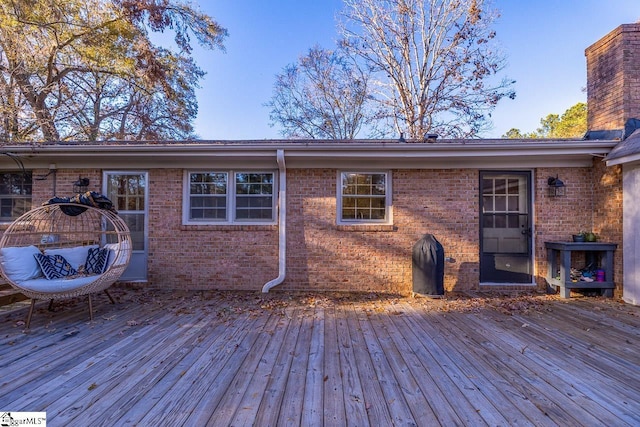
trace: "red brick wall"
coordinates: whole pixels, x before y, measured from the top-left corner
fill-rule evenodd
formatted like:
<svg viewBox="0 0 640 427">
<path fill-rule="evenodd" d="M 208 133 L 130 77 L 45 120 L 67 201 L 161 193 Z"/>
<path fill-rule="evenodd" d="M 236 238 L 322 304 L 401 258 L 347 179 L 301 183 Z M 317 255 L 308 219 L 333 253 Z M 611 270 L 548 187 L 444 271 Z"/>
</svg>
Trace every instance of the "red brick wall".
<svg viewBox="0 0 640 427">
<path fill-rule="evenodd" d="M 149 259 L 148 263 L 149 279 L 152 285 L 178 289 L 218 289 L 259 290 L 264 283 L 278 276 L 277 248 L 278 236 L 277 226 L 182 226 L 182 205 L 183 171 L 179 169 L 164 169 L 149 171 Z"/>
<path fill-rule="evenodd" d="M 622 25 L 615 29 L 590 47 L 585 52 L 587 60 L 588 118 L 588 128 L 592 130 L 603 130 L 622 129 L 629 118 L 640 118 L 640 56 L 640 23 Z M 623 240 L 622 219 L 622 174 L 620 165 L 608 168 L 600 159 L 596 159 L 592 170 L 593 200 L 593 230 L 602 240 L 619 244 L 614 261 L 614 277 L 616 284 L 615 296 L 622 296 L 622 244 Z"/>
<path fill-rule="evenodd" d="M 399 238 L 406 249 L 405 255 L 409 270 L 411 269 L 411 250 L 416 241 L 425 233 L 433 234 L 444 247 L 445 256 L 455 259 L 455 263 L 447 263 L 445 267 L 445 289 L 451 291 L 477 289 L 479 280 L 479 170 L 461 169 L 450 170 L 406 170 L 394 171 L 394 224 L 398 230 Z M 405 291 L 410 292 L 412 287 L 411 272 L 406 276 Z"/>
<path fill-rule="evenodd" d="M 617 28 L 585 50 L 587 64 L 588 130 L 603 130 L 622 129 L 626 121 L 631 118 L 640 118 L 640 105 L 637 101 L 640 97 L 640 68 L 638 67 L 640 51 L 640 23 L 622 25 Z"/>
<path fill-rule="evenodd" d="M 593 190 L 591 184 L 592 168 L 540 168 L 535 171 L 534 183 L 535 201 L 535 246 L 536 282 L 541 290 L 546 287 L 545 279 L 547 272 L 547 254 L 544 242 L 551 241 L 572 241 L 572 235 L 583 230 L 587 231 L 592 229 L 593 218 L 592 214 Z M 557 177 L 565 183 L 565 195 L 560 197 L 549 197 L 547 181 L 550 176 Z"/>
<path fill-rule="evenodd" d="M 94 169 L 66 169 L 58 170 L 54 173 L 47 175 L 50 171 L 47 169 L 36 169 L 32 171 L 32 179 L 33 183 L 32 190 L 32 204 L 35 208 L 54 196 L 63 197 L 70 197 L 75 195 L 73 183 L 78 181 L 79 177 L 85 178 L 89 178 L 90 184 L 86 191 L 91 191 L 102 192 L 102 171 Z"/>
<path fill-rule="evenodd" d="M 412 289 L 411 253 L 413 245 L 424 233 L 432 233 L 444 245 L 446 256 L 455 258 L 455 263 L 447 263 L 445 269 L 445 288 L 449 291 L 479 289 L 479 171 L 463 169 L 443 170 L 393 170 L 393 226 L 337 226 L 336 188 L 338 171 L 331 169 L 288 169 L 287 174 L 287 260 L 286 279 L 278 290 L 349 291 L 371 291 L 409 294 Z M 175 170 L 150 170 L 149 231 L 149 279 L 152 285 L 172 288 L 260 290 L 264 284 L 278 275 L 278 226 L 181 226 L 183 171 Z M 539 169 L 534 173 L 537 282 L 541 290 L 545 287 L 546 261 L 545 240 L 570 240 L 571 233 L 592 228 L 593 218 L 591 210 L 593 202 L 591 168 Z M 566 183 L 567 196 L 559 198 L 548 198 L 546 178 L 557 175 Z"/>
<path fill-rule="evenodd" d="M 445 267 L 445 288 L 450 291 L 479 289 L 479 174 L 477 170 L 456 169 L 452 170 L 394 170 L 392 176 L 394 221 L 392 226 L 336 226 L 336 196 L 337 170 L 288 170 L 287 278 L 279 289 L 302 290 L 336 290 L 396 292 L 406 294 L 412 291 L 411 252 L 414 243 L 425 233 L 432 233 L 444 245 L 446 255 L 457 261 Z M 536 235 L 535 244 L 536 281 L 540 289 L 544 289 L 547 266 L 544 242 L 554 240 L 569 241 L 574 232 L 592 229 L 593 219 L 591 210 L 593 203 L 592 172 L 591 168 L 572 168 L 550 169 L 535 170 L 534 177 Z M 547 193 L 547 177 L 557 175 L 566 183 L 566 197 L 550 198 Z"/>
<path fill-rule="evenodd" d="M 478 172 L 473 170 L 394 171 L 392 181 L 394 192 L 394 224 L 390 226 L 337 226 L 336 221 L 337 170 L 290 169 L 287 173 L 287 273 L 285 281 L 278 289 L 287 290 L 317 290 L 374 291 L 408 294 L 412 287 L 411 252 L 413 244 L 425 233 L 432 233 L 442 242 L 447 256 L 455 257 L 456 263 L 446 265 L 445 285 L 448 290 L 475 289 L 478 282 Z M 182 194 L 182 170 L 150 170 L 149 233 L 149 279 L 153 285 L 174 288 L 215 289 L 261 289 L 262 285 L 278 275 L 278 226 L 181 226 Z"/>
<path fill-rule="evenodd" d="M 413 245 L 425 233 L 432 233 L 445 247 L 446 255 L 455 257 L 457 262 L 446 266 L 445 283 L 447 289 L 471 289 L 478 283 L 478 252 L 475 248 L 478 232 L 478 171 L 461 170 L 411 171 L 392 171 L 394 221 L 392 226 L 337 226 L 336 194 L 337 170 L 288 170 L 288 256 L 287 277 L 282 289 L 374 291 L 409 293 L 412 288 L 411 254 Z"/>
<path fill-rule="evenodd" d="M 289 169 L 287 193 L 287 266 L 285 282 L 277 290 L 312 290 L 371 291 L 409 294 L 412 289 L 412 247 L 423 234 L 431 233 L 444 245 L 446 255 L 456 260 L 445 265 L 445 288 L 450 291 L 473 290 L 479 287 L 479 171 L 471 169 L 429 170 L 392 170 L 393 206 L 393 224 L 378 226 L 337 226 L 336 194 L 337 174 L 336 169 Z M 149 171 L 149 252 L 148 269 L 150 285 L 175 289 L 219 289 L 260 290 L 264 284 L 278 275 L 278 229 L 277 225 L 255 226 L 200 226 L 182 225 L 183 169 L 154 169 Z M 608 241 L 621 237 L 621 222 L 616 220 L 616 210 L 621 208 L 620 173 L 606 169 L 598 161 L 595 168 L 541 168 L 534 171 L 535 258 L 538 287 L 544 289 L 547 264 L 544 242 L 552 240 L 569 241 L 573 232 L 591 229 Z M 91 178 L 90 190 L 100 191 L 101 171 L 67 170 L 56 173 L 56 193 L 60 196 L 71 195 L 73 182 L 80 176 Z M 52 197 L 53 180 L 34 180 L 34 205 Z M 566 183 L 566 197 L 550 198 L 547 193 L 547 177 L 557 175 Z M 616 276 L 621 279 L 621 261 L 616 257 Z M 34 171 L 35 177 L 48 171 Z M 601 188 L 594 190 L 592 184 L 600 184 Z"/>
<path fill-rule="evenodd" d="M 620 165 L 607 168 L 602 160 L 595 159 L 592 177 L 594 187 L 593 222 L 593 231 L 598 235 L 599 240 L 618 244 L 614 259 L 614 280 L 616 284 L 615 297 L 622 297 L 623 263 L 623 226 L 622 215 L 623 203 L 622 180 L 622 169 Z"/>
</svg>

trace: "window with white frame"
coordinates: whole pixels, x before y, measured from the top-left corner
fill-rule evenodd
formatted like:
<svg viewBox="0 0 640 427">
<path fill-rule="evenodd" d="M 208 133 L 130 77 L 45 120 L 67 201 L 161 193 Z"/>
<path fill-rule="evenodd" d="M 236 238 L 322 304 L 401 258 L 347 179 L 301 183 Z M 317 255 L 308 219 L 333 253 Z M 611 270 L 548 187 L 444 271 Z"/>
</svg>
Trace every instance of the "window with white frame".
<svg viewBox="0 0 640 427">
<path fill-rule="evenodd" d="M 32 205 L 32 172 L 14 172 L 0 171 L 0 222 L 9 222 L 14 220 L 31 209 Z"/>
<path fill-rule="evenodd" d="M 391 223 L 391 205 L 390 174 L 386 172 L 340 172 L 339 179 L 338 217 L 340 223 Z"/>
<path fill-rule="evenodd" d="M 184 217 L 184 222 L 188 224 L 219 223 L 270 223 L 275 221 L 275 172 L 215 171 L 202 171 L 200 172 L 187 172 L 186 181 Z"/>
</svg>

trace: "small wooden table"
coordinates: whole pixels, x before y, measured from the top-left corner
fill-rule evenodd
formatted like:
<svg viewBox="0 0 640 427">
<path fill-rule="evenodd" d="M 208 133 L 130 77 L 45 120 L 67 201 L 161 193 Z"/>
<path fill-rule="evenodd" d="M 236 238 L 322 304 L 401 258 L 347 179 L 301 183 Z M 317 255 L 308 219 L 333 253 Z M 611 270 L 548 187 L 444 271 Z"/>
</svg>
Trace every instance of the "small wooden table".
<svg viewBox="0 0 640 427">
<path fill-rule="evenodd" d="M 547 250 L 548 270 L 546 279 L 549 285 L 556 288 L 560 287 L 560 295 L 564 298 L 569 298 L 571 289 L 579 288 L 584 289 L 600 289 L 603 296 L 612 297 L 615 286 L 613 278 L 613 257 L 617 244 L 612 243 L 592 242 L 545 242 L 545 246 Z M 605 281 L 600 282 L 596 281 L 591 282 L 581 281 L 573 282 L 571 279 L 571 254 L 576 251 L 591 252 L 599 258 L 599 268 L 603 269 L 605 273 Z M 559 271 L 559 279 L 556 277 Z"/>
</svg>

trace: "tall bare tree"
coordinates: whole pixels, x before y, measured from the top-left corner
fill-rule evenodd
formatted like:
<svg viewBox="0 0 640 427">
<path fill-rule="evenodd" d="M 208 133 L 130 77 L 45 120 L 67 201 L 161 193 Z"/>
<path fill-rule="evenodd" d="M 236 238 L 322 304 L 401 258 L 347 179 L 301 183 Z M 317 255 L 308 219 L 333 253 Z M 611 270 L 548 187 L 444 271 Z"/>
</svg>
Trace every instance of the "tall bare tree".
<svg viewBox="0 0 640 427">
<path fill-rule="evenodd" d="M 514 82 L 495 77 L 503 69 L 504 59 L 494 47 L 495 32 L 491 28 L 497 13 L 489 8 L 486 0 L 346 0 L 341 27 L 345 48 L 361 60 L 363 65 L 373 70 L 372 90 L 374 96 L 384 110 L 386 118 L 397 133 L 404 133 L 408 138 L 421 139 L 429 132 L 448 137 L 475 137 L 488 127 L 490 113 L 500 99 L 515 96 L 512 86 Z"/>
<path fill-rule="evenodd" d="M 192 122 L 197 112 L 194 91 L 203 74 L 190 57 L 192 37 L 205 48 L 222 48 L 227 32 L 211 18 L 181 0 L 0 0 L 0 138 L 5 141 L 35 141 L 127 139 L 180 139 L 193 137 Z M 150 40 L 149 31 L 161 31 L 172 29 L 179 52 L 174 52 L 155 46 Z"/>
<path fill-rule="evenodd" d="M 374 132 L 374 120 L 368 107 L 370 101 L 369 88 L 369 73 L 359 68 L 340 50 L 330 51 L 316 46 L 294 64 L 288 64 L 275 80 L 272 99 L 265 105 L 271 109 L 270 116 L 272 125 L 280 124 L 282 136 L 326 139 L 354 139 L 365 126 L 370 133 Z"/>
</svg>

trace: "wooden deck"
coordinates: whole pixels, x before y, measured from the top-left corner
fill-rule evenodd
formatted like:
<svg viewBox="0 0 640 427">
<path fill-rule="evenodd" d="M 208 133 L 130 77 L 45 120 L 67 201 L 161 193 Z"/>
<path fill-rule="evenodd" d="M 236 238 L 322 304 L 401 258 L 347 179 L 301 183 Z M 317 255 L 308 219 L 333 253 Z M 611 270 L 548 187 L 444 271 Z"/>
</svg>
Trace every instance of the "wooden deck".
<svg viewBox="0 0 640 427">
<path fill-rule="evenodd" d="M 554 296 L 483 298 L 414 299 L 368 295 L 298 295 L 246 293 L 190 293 L 172 294 L 117 288 L 112 291 L 119 303 L 111 305 L 103 294 L 94 298 L 95 320 L 89 323 L 86 298 L 58 303 L 50 313 L 43 302 L 33 317 L 30 334 L 22 331 L 26 309 L 0 314 L 0 411 L 46 411 L 48 426 L 281 426 L 369 426 L 441 425 L 494 426 L 636 426 L 640 425 L 640 308 L 596 297 L 561 300 Z"/>
</svg>

